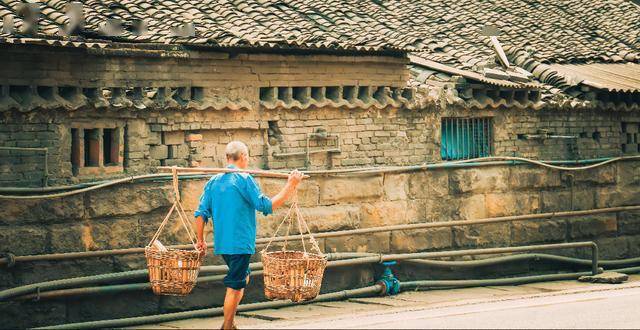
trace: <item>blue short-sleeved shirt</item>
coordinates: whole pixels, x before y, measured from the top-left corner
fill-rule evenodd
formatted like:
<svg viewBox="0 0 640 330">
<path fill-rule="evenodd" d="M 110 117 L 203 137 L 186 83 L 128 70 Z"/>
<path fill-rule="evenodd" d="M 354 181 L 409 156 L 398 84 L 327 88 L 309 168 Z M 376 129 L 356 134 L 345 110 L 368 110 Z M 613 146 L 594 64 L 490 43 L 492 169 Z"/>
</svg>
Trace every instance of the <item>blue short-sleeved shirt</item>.
<svg viewBox="0 0 640 330">
<path fill-rule="evenodd" d="M 262 212 L 266 215 L 272 213 L 272 201 L 262 193 L 257 183 L 251 175 L 239 172 L 219 174 L 210 179 L 203 191 L 198 209 L 194 215 L 203 217 L 206 223 L 209 218 L 213 218 L 214 236 L 214 254 L 255 254 L 256 224 L 256 210 Z M 231 164 L 228 168 L 237 168 Z"/>
</svg>

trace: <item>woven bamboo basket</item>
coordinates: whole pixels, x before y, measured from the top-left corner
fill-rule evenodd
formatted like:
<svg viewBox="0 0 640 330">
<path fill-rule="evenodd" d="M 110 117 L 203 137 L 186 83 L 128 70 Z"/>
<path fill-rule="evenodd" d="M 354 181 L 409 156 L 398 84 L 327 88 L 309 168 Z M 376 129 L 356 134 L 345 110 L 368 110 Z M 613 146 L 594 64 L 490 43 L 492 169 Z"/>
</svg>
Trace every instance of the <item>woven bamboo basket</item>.
<svg viewBox="0 0 640 330">
<path fill-rule="evenodd" d="M 262 252 L 262 256 L 264 279 L 265 296 L 269 299 L 273 300 L 278 299 L 289 299 L 296 302 L 313 299 L 318 295 L 320 290 L 324 272 L 327 263 L 327 259 L 324 255 L 312 253 L 306 253 L 299 251 L 275 251 L 271 252 Z"/>
<path fill-rule="evenodd" d="M 279 299 L 284 300 L 288 299 L 297 302 L 314 299 L 320 292 L 323 276 L 327 263 L 327 259 L 320 249 L 309 229 L 298 207 L 297 198 L 295 198 L 287 214 L 276 230 L 273 236 L 261 253 L 263 268 L 264 290 L 266 298 L 273 300 Z M 287 241 L 285 240 L 281 251 L 267 251 L 270 245 L 283 223 L 288 222 L 286 237 L 288 237 L 293 220 L 290 216 L 293 211 L 297 220 L 303 251 L 295 251 L 287 250 Z M 311 245 L 311 250 L 316 252 L 308 252 L 305 245 L 305 236 L 302 229 L 306 229 L 308 241 Z"/>
<path fill-rule="evenodd" d="M 177 172 L 175 169 L 173 174 L 175 201 L 171 208 L 148 245 L 145 248 L 145 255 L 149 274 L 149 278 L 153 292 L 158 295 L 176 295 L 183 296 L 189 294 L 195 286 L 204 254 L 196 249 L 195 239 L 195 234 L 187 219 L 184 209 L 180 201 L 178 187 Z M 193 250 L 185 250 L 166 248 L 156 242 L 160 234 L 175 210 L 192 243 L 194 248 Z"/>
</svg>

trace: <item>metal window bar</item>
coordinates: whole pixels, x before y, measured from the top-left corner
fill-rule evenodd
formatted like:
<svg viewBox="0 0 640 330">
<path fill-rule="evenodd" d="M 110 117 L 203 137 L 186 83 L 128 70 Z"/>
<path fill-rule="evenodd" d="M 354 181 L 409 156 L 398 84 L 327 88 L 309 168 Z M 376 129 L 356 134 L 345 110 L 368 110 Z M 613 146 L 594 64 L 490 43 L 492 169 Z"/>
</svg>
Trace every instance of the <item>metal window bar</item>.
<svg viewBox="0 0 640 330">
<path fill-rule="evenodd" d="M 492 132 L 491 117 L 461 118 L 442 118 L 441 123 L 441 156 L 443 160 L 460 160 L 488 156 L 492 154 Z"/>
</svg>

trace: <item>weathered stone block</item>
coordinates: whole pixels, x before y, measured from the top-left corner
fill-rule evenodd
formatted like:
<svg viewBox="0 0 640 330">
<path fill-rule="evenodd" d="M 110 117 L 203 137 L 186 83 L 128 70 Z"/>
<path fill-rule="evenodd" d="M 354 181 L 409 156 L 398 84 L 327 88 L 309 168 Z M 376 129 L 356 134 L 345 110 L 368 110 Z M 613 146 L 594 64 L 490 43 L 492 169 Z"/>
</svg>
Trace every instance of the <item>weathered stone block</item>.
<svg viewBox="0 0 640 330">
<path fill-rule="evenodd" d="M 55 253 L 83 251 L 90 250 L 93 246 L 93 241 L 91 235 L 90 226 L 79 223 L 78 224 L 52 225 L 50 228 L 51 252 Z"/>
<path fill-rule="evenodd" d="M 629 185 L 638 185 L 640 182 L 640 165 L 636 162 L 619 162 L 615 165 L 617 165 L 617 181 L 619 184 L 624 186 Z"/>
<path fill-rule="evenodd" d="M 561 178 L 563 182 L 570 183 L 571 181 L 576 182 L 594 184 L 615 184 L 617 176 L 616 171 L 616 164 L 610 164 L 584 171 L 561 172 Z"/>
<path fill-rule="evenodd" d="M 187 145 L 183 144 L 178 144 L 180 145 L 169 145 L 168 148 L 168 158 L 177 159 L 186 159 L 189 155 L 189 148 Z"/>
<path fill-rule="evenodd" d="M 498 192 L 508 189 L 507 181 L 509 177 L 509 168 L 495 167 L 491 168 L 483 167 L 484 168 L 463 169 L 459 169 L 451 171 L 449 177 L 449 184 L 450 192 L 455 194 L 471 192 L 481 193 L 488 192 Z"/>
<path fill-rule="evenodd" d="M 0 302 L 0 309 L 2 317 L 2 327 L 7 329 L 16 328 L 30 328 L 42 326 L 48 326 L 62 324 L 66 323 L 66 305 L 64 301 L 40 301 L 36 302 Z M 25 311 L 29 311 L 28 317 L 25 317 Z"/>
<path fill-rule="evenodd" d="M 628 243 L 629 250 L 628 251 L 629 257 L 640 257 L 640 235 L 635 235 L 637 236 L 625 236 Z"/>
<path fill-rule="evenodd" d="M 509 186 L 514 189 L 549 188 L 558 187 L 562 185 L 559 172 L 555 170 L 538 168 L 533 168 L 522 166 L 511 166 L 509 173 Z"/>
<path fill-rule="evenodd" d="M 415 252 L 448 248 L 452 246 L 452 232 L 451 228 L 429 228 L 431 229 L 426 229 L 406 231 L 395 231 L 391 233 L 390 248 L 392 253 L 408 253 Z"/>
<path fill-rule="evenodd" d="M 390 233 L 386 232 L 382 232 L 378 233 L 374 233 L 362 235 L 357 235 L 325 238 L 325 252 L 361 252 L 384 253 L 390 252 L 389 241 Z"/>
<path fill-rule="evenodd" d="M 202 179 L 198 180 L 184 180 L 180 182 L 180 190 L 181 200 L 182 204 L 186 210 L 195 211 L 198 207 L 200 202 L 200 198 L 209 179 Z M 190 216 L 193 214 L 187 214 Z"/>
<path fill-rule="evenodd" d="M 596 207 L 600 208 L 611 207 L 626 205 L 636 205 L 640 204 L 640 187 L 636 186 L 614 186 L 612 187 L 602 187 L 597 189 L 595 194 L 596 198 Z"/>
<path fill-rule="evenodd" d="M 617 231 L 617 220 L 614 214 L 606 214 L 602 215 L 588 216 L 577 219 L 569 219 L 568 221 L 570 238 L 590 238 L 615 234 Z"/>
<path fill-rule="evenodd" d="M 41 254 L 47 252 L 47 238 L 46 231 L 44 228 L 33 226 L 2 226 L 0 232 L 0 250 L 13 253 L 16 255 L 20 255 Z"/>
<path fill-rule="evenodd" d="M 148 137 L 149 133 L 149 128 L 145 121 L 143 120 L 129 120 L 127 123 L 127 134 L 129 137 L 138 138 L 144 138 Z"/>
<path fill-rule="evenodd" d="M 105 299 L 104 296 L 94 296 L 84 297 L 80 299 L 75 299 L 67 301 L 67 322 L 78 322 L 85 321 L 89 319 L 103 319 L 122 318 L 153 314 L 158 312 L 160 296 L 155 296 L 150 290 L 146 291 L 139 291 L 127 293 L 120 293 L 117 299 Z M 95 307 L 100 305 L 100 309 Z"/>
<path fill-rule="evenodd" d="M 113 249 L 137 247 L 147 244 L 152 237 L 152 234 L 143 239 L 137 217 L 113 220 L 95 221 L 89 224 L 91 235 L 91 239 L 87 238 L 85 244 L 89 245 L 91 249 Z M 172 224 L 168 224 L 164 231 L 164 235 L 171 234 L 173 228 Z M 161 239 L 164 244 L 169 242 Z"/>
<path fill-rule="evenodd" d="M 622 235 L 633 235 L 640 234 L 640 211 L 629 211 L 625 212 L 618 212 L 618 233 Z"/>
<path fill-rule="evenodd" d="M 203 137 L 203 135 L 201 134 L 197 134 L 189 133 L 191 134 L 187 134 L 185 138 L 185 141 L 188 142 L 202 141 Z"/>
<path fill-rule="evenodd" d="M 449 196 L 445 196 L 441 198 L 430 198 L 425 200 L 425 220 L 429 222 L 460 220 L 460 209 L 461 199 Z M 473 216 L 472 214 L 465 216 Z M 470 210 L 465 212 L 472 212 Z"/>
<path fill-rule="evenodd" d="M 373 177 L 338 178 L 327 178 L 320 182 L 320 204 L 324 205 L 340 203 L 347 203 L 355 201 L 368 200 L 379 200 L 383 194 L 382 181 L 382 176 L 377 176 Z"/>
<path fill-rule="evenodd" d="M 155 146 L 151 146 L 149 149 L 149 156 L 154 159 L 164 159 L 168 158 L 168 146 L 166 145 L 157 145 Z"/>
<path fill-rule="evenodd" d="M 425 222 L 427 215 L 427 204 L 426 200 L 421 199 L 421 200 L 406 200 L 407 206 L 407 210 L 406 219 L 408 223 L 412 223 Z"/>
<path fill-rule="evenodd" d="M 162 135 L 162 143 L 166 145 L 179 145 L 184 143 L 185 141 L 185 133 L 182 131 L 173 131 L 169 132 L 163 132 Z"/>
<path fill-rule="evenodd" d="M 316 206 L 318 203 L 320 188 L 316 179 L 305 179 L 298 185 L 297 192 L 299 205 L 306 206 Z M 259 178 L 258 181 L 262 192 L 269 197 L 275 196 L 285 185 L 286 181 L 282 179 L 264 178 Z"/>
<path fill-rule="evenodd" d="M 461 219 L 478 219 L 487 217 L 485 197 L 484 195 L 474 195 L 467 198 L 459 198 L 458 214 Z"/>
<path fill-rule="evenodd" d="M 584 189 L 574 188 L 573 192 L 565 190 L 557 191 L 543 191 L 541 194 L 541 208 L 542 212 L 552 212 L 576 210 L 585 210 L 594 208 L 595 206 L 594 189 Z"/>
<path fill-rule="evenodd" d="M 512 223 L 511 236 L 511 242 L 515 245 L 525 245 L 537 243 L 556 242 L 563 241 L 565 238 L 567 225 L 565 221 L 558 221 L 550 220 L 544 221 L 539 220 L 535 221 L 520 221 Z"/>
<path fill-rule="evenodd" d="M 458 247 L 471 247 L 502 246 L 506 246 L 510 244 L 511 231 L 509 223 L 497 223 L 495 224 L 478 225 L 459 227 L 453 227 L 453 234 L 455 245 Z"/>
<path fill-rule="evenodd" d="M 408 188 L 409 174 L 386 174 L 384 177 L 384 182 L 383 186 L 386 199 L 391 200 L 403 200 L 407 199 L 408 192 Z"/>
<path fill-rule="evenodd" d="M 434 198 L 448 195 L 449 191 L 449 175 L 447 170 L 433 170 L 431 171 L 427 171 L 413 172 L 409 174 L 409 196 L 412 198 Z"/>
<path fill-rule="evenodd" d="M 361 206 L 360 227 L 364 228 L 368 227 L 372 227 L 392 225 L 407 223 L 406 219 L 407 211 L 407 205 L 406 201 L 383 201 L 385 202 L 367 203 L 363 203 Z"/>
<path fill-rule="evenodd" d="M 631 257 L 630 252 L 630 242 L 629 237 L 625 236 L 619 236 L 621 237 L 600 238 L 595 240 L 595 242 L 598 246 L 599 257 L 602 259 L 620 259 L 624 258 Z M 590 251 L 588 251 L 589 255 L 590 257 Z"/>
<path fill-rule="evenodd" d="M 330 207 L 324 206 L 308 208 L 301 210 L 311 232 L 320 232 L 341 230 L 357 228 L 360 223 L 359 214 L 360 208 L 355 205 L 341 205 Z"/>
<path fill-rule="evenodd" d="M 0 200 L 0 223 L 5 224 L 16 224 L 52 222 L 61 222 L 70 219 L 78 219 L 84 217 L 84 203 L 82 195 L 67 196 L 69 197 L 44 200 L 24 200 L 17 202 L 10 200 Z"/>
<path fill-rule="evenodd" d="M 487 217 L 498 217 L 511 215 L 537 213 L 540 209 L 540 202 L 538 194 L 523 193 L 509 192 L 511 193 L 491 194 L 485 194 L 485 208 Z"/>
<path fill-rule="evenodd" d="M 169 207 L 173 202 L 173 193 L 169 183 L 161 186 L 156 183 L 147 184 L 143 183 L 134 185 L 122 186 L 117 186 L 88 193 L 87 196 L 88 203 L 86 209 L 89 216 L 93 218 L 124 215 L 130 215 L 149 212 L 156 209 L 164 207 Z"/>
</svg>

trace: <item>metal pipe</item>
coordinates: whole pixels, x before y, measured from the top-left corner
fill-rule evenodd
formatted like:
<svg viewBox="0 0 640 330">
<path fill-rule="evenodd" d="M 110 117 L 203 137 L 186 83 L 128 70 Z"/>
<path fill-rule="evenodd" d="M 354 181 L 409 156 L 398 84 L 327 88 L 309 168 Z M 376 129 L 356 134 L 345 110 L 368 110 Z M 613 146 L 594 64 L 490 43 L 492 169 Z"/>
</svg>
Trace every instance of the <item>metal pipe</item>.
<svg viewBox="0 0 640 330">
<path fill-rule="evenodd" d="M 118 281 L 125 281 L 143 279 L 148 276 L 148 269 L 135 270 L 123 272 L 86 276 L 67 279 L 63 279 L 31 284 L 5 290 L 0 292 L 0 301 L 15 297 L 29 294 L 40 291 L 47 291 L 70 288 L 76 286 L 106 283 Z M 202 266 L 199 273 L 209 273 L 224 272 L 229 268 L 225 265 L 215 265 L 211 266 Z M 342 253 L 331 253 L 326 256 L 330 260 L 355 257 L 350 253 L 340 254 Z M 250 263 L 251 270 L 261 269 L 261 263 Z M 133 287 L 125 287 L 128 288 L 135 288 Z"/>
<path fill-rule="evenodd" d="M 431 267 L 458 268 L 468 268 L 494 266 L 505 263 L 532 260 L 543 260 L 563 263 L 581 266 L 591 266 L 593 261 L 589 260 L 568 257 L 545 254 L 520 254 L 477 260 L 453 261 L 411 259 L 403 260 L 402 263 L 409 263 Z M 44 291 L 14 297 L 12 300 L 20 301 L 49 299 L 76 296 L 106 294 L 111 294 L 129 291 L 146 290 L 150 289 L 150 283 L 136 283 L 132 284 L 122 284 L 103 286 L 78 288 Z M 607 266 L 636 264 L 640 263 L 640 258 L 631 258 L 620 260 L 603 260 L 599 261 L 599 266 Z M 329 260 L 356 258 L 375 256 L 375 253 L 340 253 Z M 203 283 L 222 280 L 225 275 L 213 275 L 211 276 L 202 276 L 197 279 L 197 283 Z M 252 271 L 251 275 L 256 276 L 261 275 L 262 263 L 252 263 L 251 266 Z M 331 260 L 326 267 L 329 268 L 340 266 Z"/>
<path fill-rule="evenodd" d="M 598 263 L 598 252 L 597 245 L 593 242 L 575 242 L 571 243 L 563 243 L 527 246 L 492 248 L 467 250 L 449 251 L 427 252 L 382 255 L 345 260 L 334 261 L 335 265 L 353 265 L 371 263 L 379 263 L 387 261 L 397 261 L 409 259 L 423 259 L 447 257 L 464 256 L 488 254 L 494 254 L 520 252 L 549 250 L 560 249 L 578 248 L 589 247 L 592 251 L 592 260 L 591 267 L 593 276 L 599 274 Z"/>
<path fill-rule="evenodd" d="M 426 280 L 402 282 L 400 284 L 401 290 L 413 289 L 418 290 L 421 288 L 441 288 L 443 287 L 448 288 L 453 287 L 457 288 L 466 287 L 487 286 L 510 285 L 518 285 L 537 282 L 576 279 L 581 276 L 591 275 L 591 272 L 576 272 L 572 273 L 550 274 L 497 279 L 486 279 L 464 280 Z"/>
<path fill-rule="evenodd" d="M 510 216 L 490 218 L 484 218 L 473 220 L 463 220 L 451 221 L 431 222 L 364 228 L 348 230 L 327 232 L 322 232 L 314 234 L 314 238 L 322 238 L 346 236 L 379 232 L 405 230 L 414 230 L 418 229 L 476 225 L 527 220 L 549 220 L 554 218 L 571 217 L 607 213 L 640 210 L 640 205 L 625 206 L 587 210 L 555 212 Z M 143 247 L 135 248 L 65 253 L 38 255 L 17 256 L 13 258 L 15 262 L 25 262 L 76 259 L 81 258 L 110 256 L 132 254 L 145 252 Z M 299 235 L 273 237 L 273 242 L 277 242 L 295 239 L 301 236 Z M 193 249 L 192 245 L 187 244 L 183 245 L 175 245 L 169 247 L 180 249 Z M 268 242 L 271 238 L 261 238 L 256 240 L 256 244 L 263 244 Z M 9 263 L 9 258 L 0 258 L 0 266 L 5 265 Z M 308 238 L 308 233 L 302 236 Z"/>
<path fill-rule="evenodd" d="M 184 172 L 189 173 L 193 172 L 202 173 L 245 173 L 257 176 L 277 178 L 288 178 L 289 174 L 280 172 L 260 170 L 239 169 L 235 168 L 219 168 L 197 167 L 190 168 L 178 167 L 161 166 L 156 168 L 161 171 L 171 171 L 176 170 L 179 172 Z M 309 175 L 304 175 L 303 178 L 309 178 Z"/>
<path fill-rule="evenodd" d="M 323 153 L 337 153 L 341 152 L 341 150 L 336 148 L 331 148 L 329 149 L 321 149 L 305 151 L 298 152 L 280 153 L 273 153 L 272 157 L 280 157 L 297 156 L 310 154 Z"/>
<path fill-rule="evenodd" d="M 94 321 L 66 324 L 54 326 L 38 328 L 36 329 L 84 329 L 125 327 L 153 323 L 157 323 L 192 318 L 197 318 L 217 316 L 222 315 L 223 311 L 222 307 L 215 307 L 206 309 L 137 317 L 109 320 Z M 349 298 L 367 296 L 375 294 L 381 294 L 383 289 L 382 285 L 377 284 L 370 286 L 356 289 L 346 290 L 318 295 L 314 300 L 295 303 L 290 301 L 272 301 L 239 305 L 237 311 L 244 312 L 263 309 L 280 308 L 289 306 L 329 301 L 342 300 Z"/>
<path fill-rule="evenodd" d="M 553 164 L 594 164 L 596 165 L 579 168 L 571 168 L 567 167 L 551 166 L 551 168 L 563 170 L 582 170 L 604 165 L 613 162 L 640 159 L 640 156 L 633 156 L 613 157 L 579 160 L 563 160 L 539 161 L 518 157 L 484 157 L 440 163 L 405 166 L 381 167 L 368 167 L 325 170 L 303 171 L 308 175 L 324 175 L 345 174 L 349 173 L 369 175 L 383 173 L 408 172 L 412 171 L 445 168 L 476 167 L 482 166 L 505 165 L 533 164 L 541 166 L 547 166 Z M 24 196 L 0 195 L 0 199 L 44 198 L 63 197 L 50 195 L 36 196 Z M 148 175 L 132 176 L 128 180 L 118 181 L 114 180 L 112 184 L 117 184 L 125 182 L 142 181 L 148 178 Z M 28 188 L 13 188 L 0 188 L 0 192 L 10 192 L 14 189 L 23 189 L 26 193 Z M 85 192 L 84 190 L 72 191 L 70 195 Z M 272 170 L 271 173 L 286 173 L 278 170 Z M 72 186 L 62 186 L 60 190 L 67 190 L 67 187 L 74 187 Z M 97 189 L 112 185 L 102 186 L 96 183 Z M 508 160 L 495 160 L 497 159 L 510 159 Z M 86 185 L 90 183 L 80 184 Z"/>
</svg>

